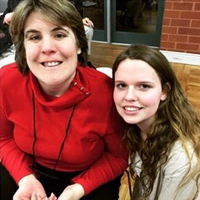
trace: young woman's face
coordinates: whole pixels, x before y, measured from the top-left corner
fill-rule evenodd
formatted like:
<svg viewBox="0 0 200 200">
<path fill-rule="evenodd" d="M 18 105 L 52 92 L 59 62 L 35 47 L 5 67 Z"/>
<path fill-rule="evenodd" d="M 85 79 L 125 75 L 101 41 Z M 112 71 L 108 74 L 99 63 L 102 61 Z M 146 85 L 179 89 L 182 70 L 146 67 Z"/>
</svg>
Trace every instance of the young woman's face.
<svg viewBox="0 0 200 200">
<path fill-rule="evenodd" d="M 166 93 L 162 91 L 160 79 L 155 71 L 150 65 L 145 62 L 141 60 L 135 60 L 127 59 L 122 61 L 118 67 L 117 71 L 115 73 L 115 80 L 114 99 L 117 109 L 119 113 L 126 122 L 130 124 L 136 124 L 142 129 L 147 130 L 149 126 L 154 121 L 155 113 L 156 113 L 161 100 L 166 100 Z"/>
<path fill-rule="evenodd" d="M 65 89 L 62 87 L 68 87 L 73 78 L 74 78 L 78 60 L 77 54 L 81 53 L 81 50 L 77 46 L 76 38 L 74 34 L 70 28 L 66 26 L 57 26 L 53 24 L 46 22 L 39 13 L 32 13 L 28 18 L 25 25 L 24 32 L 25 37 L 24 42 L 25 49 L 27 62 L 29 68 L 32 72 L 37 78 L 40 84 L 44 91 L 48 90 L 50 88 Z"/>
</svg>

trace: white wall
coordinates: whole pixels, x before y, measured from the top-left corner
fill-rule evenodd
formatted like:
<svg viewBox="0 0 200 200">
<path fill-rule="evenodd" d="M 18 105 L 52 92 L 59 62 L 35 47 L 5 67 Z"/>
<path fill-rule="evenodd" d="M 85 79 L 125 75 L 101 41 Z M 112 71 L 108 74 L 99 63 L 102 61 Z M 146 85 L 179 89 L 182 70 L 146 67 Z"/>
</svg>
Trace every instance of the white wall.
<svg viewBox="0 0 200 200">
<path fill-rule="evenodd" d="M 0 0 L 0 13 L 1 13 L 6 9 L 7 5 L 7 0 Z"/>
</svg>

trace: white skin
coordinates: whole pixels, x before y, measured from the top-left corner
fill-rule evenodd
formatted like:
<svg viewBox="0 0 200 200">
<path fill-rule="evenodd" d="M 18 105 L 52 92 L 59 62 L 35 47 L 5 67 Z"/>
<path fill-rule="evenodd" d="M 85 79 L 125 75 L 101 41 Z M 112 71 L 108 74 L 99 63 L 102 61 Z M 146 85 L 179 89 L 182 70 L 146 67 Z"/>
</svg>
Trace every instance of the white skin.
<svg viewBox="0 0 200 200">
<path fill-rule="evenodd" d="M 11 13 L 8 13 L 5 15 L 3 23 L 5 23 L 9 25 L 11 21 L 12 17 L 14 13 L 13 12 L 9 12 Z"/>
<path fill-rule="evenodd" d="M 25 39 L 24 43 L 26 51 L 26 55 L 27 61 L 29 68 L 32 72 L 37 78 L 43 90 L 48 94 L 56 96 L 60 96 L 66 92 L 74 77 L 75 76 L 78 60 L 77 54 L 81 54 L 81 49 L 77 47 L 77 43 L 74 34 L 70 28 L 66 26 L 58 26 L 48 23 L 44 21 L 41 15 L 36 13 L 32 13 L 27 20 L 24 32 L 25 34 Z"/>
<path fill-rule="evenodd" d="M 92 21 L 87 17 L 84 17 L 86 18 L 82 18 L 84 19 L 82 20 L 84 25 L 91 27 L 94 27 L 94 25 Z"/>
<path fill-rule="evenodd" d="M 78 61 L 77 55 L 82 51 L 77 47 L 77 43 L 74 34 L 70 28 L 66 26 L 57 26 L 53 24 L 46 22 L 39 13 L 32 13 L 27 19 L 24 29 L 24 36 L 25 34 L 24 43 L 25 49 L 27 62 L 30 70 L 35 76 L 38 80 L 41 87 L 47 94 L 56 96 L 60 96 L 68 90 L 69 86 L 75 75 Z M 53 194 L 49 197 L 47 197 L 43 187 L 34 175 L 27 175 L 20 180 L 18 184 L 19 188 L 15 194 L 12 200 L 54 200 L 58 198 L 58 200 L 77 200 L 84 196 L 84 191 L 83 187 L 79 184 L 73 184 L 67 187 L 59 197 L 57 197 Z"/>
<path fill-rule="evenodd" d="M 166 92 L 162 90 L 160 79 L 154 69 L 147 63 L 141 60 L 136 60 L 126 59 L 120 63 L 116 72 L 115 73 L 115 80 L 114 99 L 116 106 L 118 112 L 125 121 L 129 124 L 136 124 L 140 128 L 141 132 L 141 137 L 146 141 L 148 131 L 150 126 L 153 122 L 155 118 L 155 115 L 158 109 L 160 102 L 165 100 L 167 96 Z"/>
</svg>

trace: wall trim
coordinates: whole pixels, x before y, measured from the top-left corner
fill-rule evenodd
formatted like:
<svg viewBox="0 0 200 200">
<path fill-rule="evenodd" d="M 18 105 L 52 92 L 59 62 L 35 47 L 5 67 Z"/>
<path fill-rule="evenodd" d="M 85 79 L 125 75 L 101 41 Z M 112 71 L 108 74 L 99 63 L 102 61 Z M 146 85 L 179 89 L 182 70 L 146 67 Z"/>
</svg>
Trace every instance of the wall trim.
<svg viewBox="0 0 200 200">
<path fill-rule="evenodd" d="M 179 52 L 168 51 L 160 50 L 165 56 L 169 61 L 169 62 L 176 63 L 181 63 L 186 64 L 199 66 L 200 68 L 200 54 L 187 53 Z"/>
<path fill-rule="evenodd" d="M 179 63 L 191 65 L 195 65 L 200 67 L 200 54 L 188 53 L 172 51 L 160 50 L 160 52 L 164 54 L 164 55 L 168 60 L 170 62 L 175 63 Z M 121 45 L 128 46 L 131 44 L 116 43 L 112 43 L 110 44 Z M 151 47 L 155 48 L 159 48 L 157 47 L 151 46 Z"/>
</svg>

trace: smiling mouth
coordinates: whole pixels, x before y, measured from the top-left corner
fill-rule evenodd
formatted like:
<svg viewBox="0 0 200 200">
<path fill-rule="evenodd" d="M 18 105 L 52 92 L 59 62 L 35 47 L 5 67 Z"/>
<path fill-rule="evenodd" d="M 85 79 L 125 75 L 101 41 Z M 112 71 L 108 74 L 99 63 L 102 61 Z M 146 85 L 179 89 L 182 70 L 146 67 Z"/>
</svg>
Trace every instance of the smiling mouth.
<svg viewBox="0 0 200 200">
<path fill-rule="evenodd" d="M 123 108 L 127 111 L 133 111 L 131 112 L 136 111 L 137 111 L 143 108 L 135 107 L 125 107 Z"/>
<path fill-rule="evenodd" d="M 63 62 L 42 62 L 41 64 L 46 67 L 55 67 L 61 64 Z"/>
</svg>

